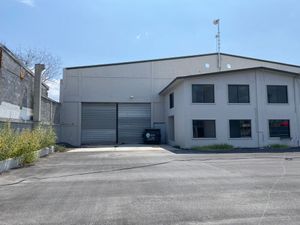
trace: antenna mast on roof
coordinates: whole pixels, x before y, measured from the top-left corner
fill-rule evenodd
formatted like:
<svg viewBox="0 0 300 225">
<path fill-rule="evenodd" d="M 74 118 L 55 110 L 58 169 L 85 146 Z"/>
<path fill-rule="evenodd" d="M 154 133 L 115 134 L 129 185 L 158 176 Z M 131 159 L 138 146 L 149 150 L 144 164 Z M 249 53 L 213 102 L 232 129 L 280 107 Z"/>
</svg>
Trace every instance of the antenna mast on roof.
<svg viewBox="0 0 300 225">
<path fill-rule="evenodd" d="M 220 45 L 221 47 L 220 38 L 220 19 L 215 19 L 213 22 L 214 25 L 217 25 L 217 33 L 215 37 L 216 39 L 216 43 L 218 58 L 217 57 L 218 65 L 218 69 L 221 70 L 221 60 Z"/>
</svg>

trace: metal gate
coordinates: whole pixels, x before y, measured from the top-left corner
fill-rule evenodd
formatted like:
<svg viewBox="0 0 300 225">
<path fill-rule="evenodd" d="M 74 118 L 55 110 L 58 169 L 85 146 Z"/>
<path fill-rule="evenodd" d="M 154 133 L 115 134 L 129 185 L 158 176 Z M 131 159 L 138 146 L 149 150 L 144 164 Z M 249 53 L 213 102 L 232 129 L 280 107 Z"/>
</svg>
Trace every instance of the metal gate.
<svg viewBox="0 0 300 225">
<path fill-rule="evenodd" d="M 117 114 L 117 109 L 116 104 L 112 103 L 82 103 L 81 124 L 81 144 L 111 144 L 116 143 L 117 127 L 117 120 L 116 122 Z"/>
<path fill-rule="evenodd" d="M 118 106 L 118 143 L 143 143 L 142 135 L 145 128 L 151 128 L 151 104 L 133 103 L 119 103 Z"/>
</svg>

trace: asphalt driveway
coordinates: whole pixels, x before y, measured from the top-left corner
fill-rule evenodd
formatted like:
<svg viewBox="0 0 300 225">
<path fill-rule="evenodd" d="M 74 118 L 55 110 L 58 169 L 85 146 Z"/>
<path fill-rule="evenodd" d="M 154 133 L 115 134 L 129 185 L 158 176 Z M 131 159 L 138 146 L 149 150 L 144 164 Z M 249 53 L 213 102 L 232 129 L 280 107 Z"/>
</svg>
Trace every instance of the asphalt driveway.
<svg viewBox="0 0 300 225">
<path fill-rule="evenodd" d="M 138 148 L 129 147 L 121 149 L 117 148 L 79 149 L 70 152 L 54 154 L 46 158 L 42 158 L 35 166 L 13 170 L 0 176 L 0 224 L 65 224 L 164 224 L 208 224 L 212 225 L 219 224 L 270 224 L 275 225 L 300 224 L 300 153 L 202 154 L 179 154 L 159 148 Z"/>
</svg>

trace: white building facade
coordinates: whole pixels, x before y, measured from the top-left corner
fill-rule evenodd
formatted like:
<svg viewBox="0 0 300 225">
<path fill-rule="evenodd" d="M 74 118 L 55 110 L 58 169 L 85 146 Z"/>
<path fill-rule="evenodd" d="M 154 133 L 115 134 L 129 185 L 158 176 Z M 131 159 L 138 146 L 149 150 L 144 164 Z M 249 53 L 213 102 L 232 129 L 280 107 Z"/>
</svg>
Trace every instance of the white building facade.
<svg viewBox="0 0 300 225">
<path fill-rule="evenodd" d="M 239 147 L 261 147 L 275 143 L 283 143 L 293 146 L 299 146 L 299 130 L 300 82 L 298 76 L 300 72 L 299 66 L 225 54 L 221 54 L 221 71 L 217 66 L 217 54 L 202 55 L 123 63 L 65 68 L 63 79 L 61 83 L 61 103 L 62 141 L 78 146 L 84 144 L 93 144 L 138 143 L 142 142 L 142 135 L 144 128 L 160 128 L 162 133 L 162 141 L 174 145 L 178 145 L 183 148 L 212 144 L 227 143 Z"/>
<path fill-rule="evenodd" d="M 291 73 L 265 68 L 253 68 L 235 71 L 225 72 L 220 72 L 213 74 L 194 76 L 184 78 L 177 81 L 174 87 L 170 86 L 161 93 L 165 98 L 166 119 L 168 126 L 168 139 L 170 144 L 188 148 L 205 145 L 226 143 L 239 147 L 262 147 L 273 144 L 286 144 L 292 146 L 299 146 L 299 131 L 300 81 L 297 73 Z M 169 103 L 173 97 L 174 104 Z"/>
</svg>

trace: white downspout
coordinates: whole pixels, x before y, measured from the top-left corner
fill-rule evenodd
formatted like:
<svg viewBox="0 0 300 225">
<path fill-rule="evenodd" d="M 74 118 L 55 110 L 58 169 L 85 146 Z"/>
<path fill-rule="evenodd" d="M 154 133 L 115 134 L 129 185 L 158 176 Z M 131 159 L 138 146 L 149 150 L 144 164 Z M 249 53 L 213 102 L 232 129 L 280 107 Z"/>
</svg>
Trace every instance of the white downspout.
<svg viewBox="0 0 300 225">
<path fill-rule="evenodd" d="M 299 118 L 300 114 L 299 116 L 298 103 L 297 105 L 298 101 L 298 100 L 296 92 L 296 87 L 297 87 L 296 83 L 296 79 L 297 79 L 295 75 L 293 78 L 293 86 L 294 92 L 293 90 L 294 98 L 294 103 L 296 118 L 296 123 L 297 125 L 296 126 L 297 134 L 296 139 L 298 148 L 299 146 L 299 130 L 300 132 L 299 123 Z"/>
</svg>

